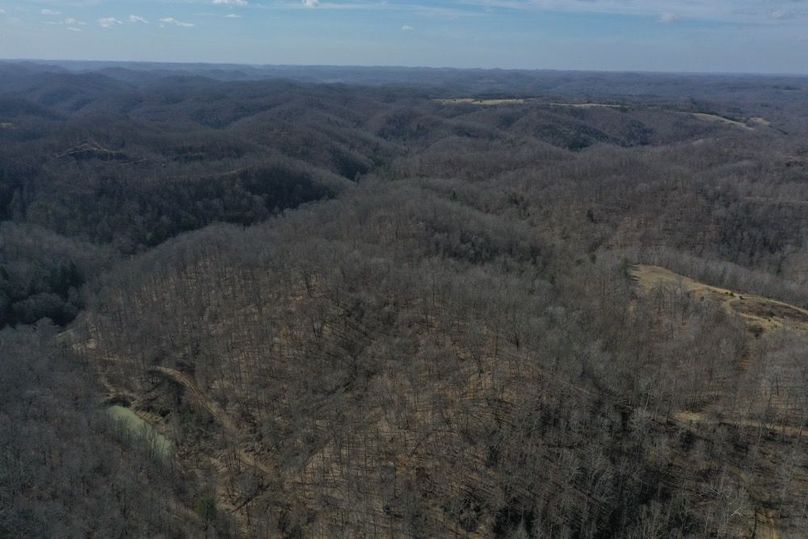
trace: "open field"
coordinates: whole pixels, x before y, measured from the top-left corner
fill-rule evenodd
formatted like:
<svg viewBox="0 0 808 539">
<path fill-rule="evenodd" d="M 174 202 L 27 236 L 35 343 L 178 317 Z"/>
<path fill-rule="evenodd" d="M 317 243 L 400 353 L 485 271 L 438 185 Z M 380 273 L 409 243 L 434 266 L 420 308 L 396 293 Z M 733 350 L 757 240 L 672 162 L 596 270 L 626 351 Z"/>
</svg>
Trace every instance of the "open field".
<svg viewBox="0 0 808 539">
<path fill-rule="evenodd" d="M 489 99 L 467 98 L 451 98 L 447 99 L 438 99 L 437 102 L 444 105 L 466 105 L 489 106 L 514 105 L 527 103 L 528 99 L 517 98 Z"/>
<path fill-rule="evenodd" d="M 604 103 L 569 103 L 559 102 L 543 103 L 539 98 L 508 98 L 488 99 L 465 97 L 461 98 L 435 99 L 435 101 L 444 105 L 463 105 L 492 106 L 515 105 L 534 103 L 546 105 L 554 107 L 562 107 L 578 109 L 594 109 L 601 108 L 622 109 L 624 105 Z"/>
<path fill-rule="evenodd" d="M 129 408 L 119 405 L 115 405 L 108 408 L 108 412 L 112 417 L 121 422 L 132 434 L 145 440 L 151 445 L 158 454 L 165 458 L 171 455 L 173 451 L 173 445 L 171 441 L 163 435 L 155 430 L 153 426 Z"/>
<path fill-rule="evenodd" d="M 620 109 L 624 108 L 624 105 L 604 103 L 566 103 L 554 102 L 549 105 L 556 107 L 566 107 L 578 109 L 596 109 L 600 108 L 615 109 Z"/>
<path fill-rule="evenodd" d="M 638 265 L 631 271 L 634 277 L 647 292 L 659 287 L 675 287 L 684 289 L 699 301 L 707 300 L 718 302 L 729 312 L 738 314 L 750 327 L 767 331 L 785 327 L 800 331 L 808 331 L 808 310 L 776 300 L 752 294 L 748 294 L 708 285 L 657 266 Z"/>
<path fill-rule="evenodd" d="M 740 121 L 735 120 L 714 114 L 704 113 L 692 113 L 693 117 L 707 122 L 718 123 L 747 130 L 754 130 L 754 128 Z M 755 123 L 759 125 L 769 125 L 761 118 L 757 118 Z"/>
</svg>

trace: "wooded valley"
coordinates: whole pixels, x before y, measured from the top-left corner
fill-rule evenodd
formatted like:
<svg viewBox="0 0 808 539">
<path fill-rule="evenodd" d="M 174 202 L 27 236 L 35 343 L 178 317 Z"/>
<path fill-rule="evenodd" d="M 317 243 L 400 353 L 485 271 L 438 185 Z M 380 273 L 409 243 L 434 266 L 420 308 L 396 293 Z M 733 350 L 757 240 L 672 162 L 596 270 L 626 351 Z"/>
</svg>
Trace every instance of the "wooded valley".
<svg viewBox="0 0 808 539">
<path fill-rule="evenodd" d="M 808 529 L 808 170 L 808 79 L 795 77 L 649 75 L 546 72 L 42 63 L 0 62 L 0 537 L 630 537 L 803 537 Z"/>
</svg>

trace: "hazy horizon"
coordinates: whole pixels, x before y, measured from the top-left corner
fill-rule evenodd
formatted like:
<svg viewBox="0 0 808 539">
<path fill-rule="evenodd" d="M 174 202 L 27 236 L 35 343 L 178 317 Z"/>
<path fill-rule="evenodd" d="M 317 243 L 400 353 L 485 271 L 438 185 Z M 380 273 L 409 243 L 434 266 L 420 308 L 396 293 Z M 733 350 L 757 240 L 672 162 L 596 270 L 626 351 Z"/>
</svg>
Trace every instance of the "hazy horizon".
<svg viewBox="0 0 808 539">
<path fill-rule="evenodd" d="M 539 73 L 543 72 L 612 74 L 663 75 L 750 77 L 790 77 L 801 78 L 808 77 L 808 72 L 803 72 L 704 71 L 637 69 L 598 69 L 532 68 L 514 67 L 510 68 L 477 66 L 461 67 L 446 65 L 437 65 L 365 64 L 316 64 L 269 63 L 190 61 L 128 60 L 84 58 L 77 59 L 49 58 L 0 57 L 0 63 L 27 63 L 66 67 L 72 64 L 79 65 L 86 65 L 86 69 L 75 67 L 76 71 L 93 70 L 97 67 L 108 66 L 119 66 L 125 68 L 129 66 L 139 66 L 149 70 L 165 66 L 187 66 L 217 68 L 237 68 L 268 69 L 277 68 L 326 69 L 395 70 L 475 71 Z M 98 64 L 91 68 L 90 64 Z"/>
</svg>

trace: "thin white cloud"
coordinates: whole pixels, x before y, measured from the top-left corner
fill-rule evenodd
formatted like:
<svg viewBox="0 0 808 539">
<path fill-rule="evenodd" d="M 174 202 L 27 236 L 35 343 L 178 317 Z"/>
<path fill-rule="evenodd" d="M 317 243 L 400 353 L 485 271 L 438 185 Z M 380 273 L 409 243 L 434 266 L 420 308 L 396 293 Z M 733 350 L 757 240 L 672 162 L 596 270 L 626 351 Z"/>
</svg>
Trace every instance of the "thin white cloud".
<svg viewBox="0 0 808 539">
<path fill-rule="evenodd" d="M 166 17 L 164 18 L 160 18 L 159 21 L 161 23 L 160 26 L 163 27 L 170 25 L 189 28 L 196 26 L 192 23 L 184 22 L 177 19 L 173 17 Z"/>
<path fill-rule="evenodd" d="M 235 19 L 242 18 L 242 16 L 237 14 L 231 13 L 226 15 L 225 14 L 225 18 Z"/>
<path fill-rule="evenodd" d="M 249 5 L 247 0 L 213 0 L 213 4 L 218 5 L 237 6 L 241 7 Z"/>
<path fill-rule="evenodd" d="M 677 15 L 673 13 L 667 12 L 660 15 L 659 20 L 660 22 L 668 24 L 679 22 L 682 19 Z"/>
<path fill-rule="evenodd" d="M 401 30 L 405 32 L 409 32 L 414 31 L 414 27 L 413 27 L 409 25 L 403 25 L 401 28 Z"/>
<path fill-rule="evenodd" d="M 0 15 L 5 14 L 6 14 L 6 11 L 2 8 L 0 8 Z"/>
<path fill-rule="evenodd" d="M 98 19 L 98 23 L 100 27 L 108 29 L 123 24 L 123 22 L 118 19 L 114 17 L 106 17 Z"/>
<path fill-rule="evenodd" d="M 659 18 L 659 14 L 675 14 L 679 19 L 698 20 L 733 23 L 770 23 L 774 20 L 797 19 L 808 20 L 808 7 L 803 0 L 711 0 L 707 1 L 685 0 L 493 0 L 458 0 L 456 4 L 471 7 L 490 9 L 535 9 L 547 11 L 587 13 L 605 13 Z M 807 6 L 800 9 L 794 9 L 798 5 Z"/>
<path fill-rule="evenodd" d="M 72 26 L 68 26 L 66 29 L 72 32 L 82 32 L 82 29 Z"/>
<path fill-rule="evenodd" d="M 61 15 L 61 12 L 46 8 L 41 10 L 40 13 L 45 16 L 57 16 Z"/>
<path fill-rule="evenodd" d="M 456 19 L 463 17 L 479 17 L 484 15 L 478 8 L 484 0 L 454 0 L 454 4 L 443 6 L 428 5 L 424 0 L 412 0 L 412 3 L 399 1 L 395 3 L 389 1 L 367 0 L 349 0 L 344 2 L 329 0 L 285 0 L 287 1 L 264 2 L 254 2 L 250 5 L 260 9 L 281 11 L 288 10 L 313 9 L 340 11 L 393 12 L 400 12 L 435 18 Z"/>
<path fill-rule="evenodd" d="M 51 25 L 62 25 L 72 27 L 87 26 L 87 23 L 72 17 L 68 17 L 61 20 L 53 20 L 45 21 L 44 24 Z"/>
<path fill-rule="evenodd" d="M 129 15 L 127 19 L 129 23 L 133 23 L 148 24 L 148 20 L 145 18 L 141 16 L 135 15 Z"/>
</svg>

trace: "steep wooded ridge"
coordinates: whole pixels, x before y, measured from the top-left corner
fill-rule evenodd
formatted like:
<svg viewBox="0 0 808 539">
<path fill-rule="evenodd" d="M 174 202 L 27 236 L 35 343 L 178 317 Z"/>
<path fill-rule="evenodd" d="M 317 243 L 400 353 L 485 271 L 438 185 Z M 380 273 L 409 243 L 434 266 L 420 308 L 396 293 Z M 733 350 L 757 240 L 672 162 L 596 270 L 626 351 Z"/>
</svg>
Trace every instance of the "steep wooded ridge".
<svg viewBox="0 0 808 539">
<path fill-rule="evenodd" d="M 0 448 L 0 537 L 800 537 L 808 533 L 808 362 L 808 111 L 808 79 L 788 78 L 338 68 L 0 63 Z"/>
</svg>

